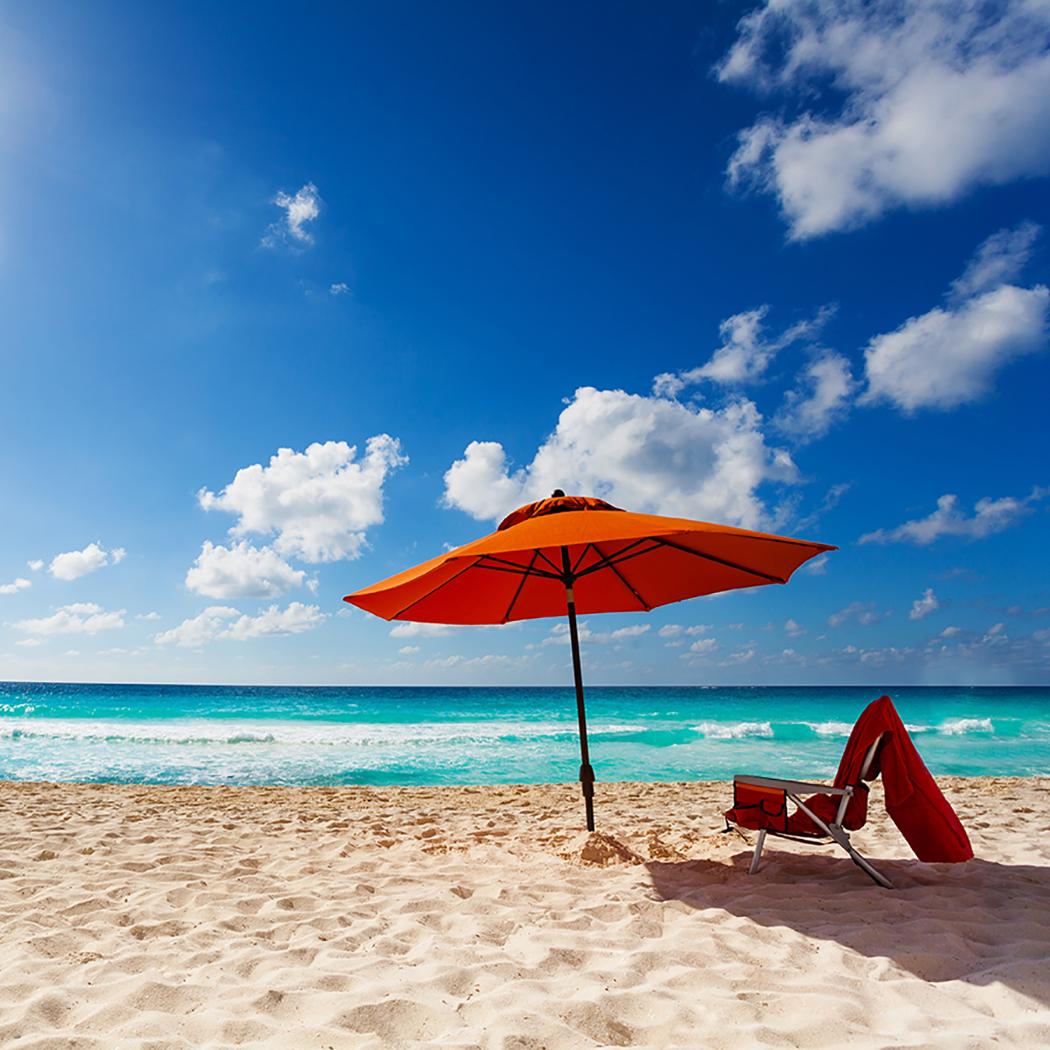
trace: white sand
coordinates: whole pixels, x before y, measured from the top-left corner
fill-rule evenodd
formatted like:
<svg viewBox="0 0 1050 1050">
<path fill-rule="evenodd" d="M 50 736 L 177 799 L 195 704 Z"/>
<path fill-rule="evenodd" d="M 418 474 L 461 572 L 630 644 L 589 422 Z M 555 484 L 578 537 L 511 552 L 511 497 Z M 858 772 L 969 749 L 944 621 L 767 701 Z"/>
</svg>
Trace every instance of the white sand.
<svg viewBox="0 0 1050 1050">
<path fill-rule="evenodd" d="M 279 1049 L 439 1046 L 488 1050 L 572 1050 L 602 1046 L 717 1048 L 780 1047 L 1046 1047 L 1050 1036 L 1050 780 L 979 779 L 941 781 L 973 840 L 977 858 L 960 866 L 916 862 L 872 792 L 873 820 L 853 840 L 897 885 L 895 892 L 877 888 L 839 852 L 770 840 L 760 874 L 747 876 L 750 851 L 739 834 L 718 834 L 732 791 L 726 783 L 598 785 L 597 825 L 625 850 L 581 833 L 582 809 L 576 785 L 478 788 L 215 788 L 0 784 L 0 1046 L 27 1050 L 265 1046 Z"/>
</svg>

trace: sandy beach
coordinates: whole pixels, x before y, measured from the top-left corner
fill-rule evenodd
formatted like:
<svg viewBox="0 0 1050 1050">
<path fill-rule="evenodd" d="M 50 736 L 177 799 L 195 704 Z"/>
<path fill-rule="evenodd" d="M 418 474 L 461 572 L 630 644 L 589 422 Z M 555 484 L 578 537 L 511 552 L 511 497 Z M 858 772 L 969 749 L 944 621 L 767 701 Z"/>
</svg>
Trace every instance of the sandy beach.
<svg viewBox="0 0 1050 1050">
<path fill-rule="evenodd" d="M 1050 779 L 944 778 L 939 781 L 970 834 L 977 857 L 962 865 L 920 864 L 884 813 L 876 782 L 869 823 L 853 839 L 895 882 L 895 892 L 877 888 L 839 852 L 770 840 L 760 873 L 747 876 L 750 848 L 740 833 L 720 833 L 732 790 L 724 783 L 598 785 L 596 837 L 586 835 L 577 785 L 407 788 L 232 788 L 3 783 L 0 787 L 0 924 L 0 1046 L 29 1050 L 262 1046 L 287 1048 L 446 1047 L 488 1050 L 575 1050 L 594 1047 L 1033 1047 L 1050 1045 Z"/>
</svg>

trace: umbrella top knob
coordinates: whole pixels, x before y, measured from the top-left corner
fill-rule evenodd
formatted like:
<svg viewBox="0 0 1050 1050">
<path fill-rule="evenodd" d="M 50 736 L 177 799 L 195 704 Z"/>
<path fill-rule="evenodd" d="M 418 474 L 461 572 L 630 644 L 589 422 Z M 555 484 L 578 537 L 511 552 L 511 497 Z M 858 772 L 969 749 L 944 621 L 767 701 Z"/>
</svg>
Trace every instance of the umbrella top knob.
<svg viewBox="0 0 1050 1050">
<path fill-rule="evenodd" d="M 501 522 L 497 531 L 502 531 L 529 519 L 557 513 L 576 511 L 607 511 L 622 512 L 622 508 L 617 508 L 602 500 L 593 497 L 575 496 L 567 496 L 557 488 L 550 498 L 527 505 L 514 511 Z"/>
</svg>

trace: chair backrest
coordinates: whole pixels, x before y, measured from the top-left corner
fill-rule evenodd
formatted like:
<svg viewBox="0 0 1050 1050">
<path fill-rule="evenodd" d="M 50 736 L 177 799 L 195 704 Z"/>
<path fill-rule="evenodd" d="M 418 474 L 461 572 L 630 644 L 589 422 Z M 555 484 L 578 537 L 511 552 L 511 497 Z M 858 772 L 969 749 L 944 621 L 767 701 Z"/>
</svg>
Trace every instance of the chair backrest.
<svg viewBox="0 0 1050 1050">
<path fill-rule="evenodd" d="M 877 753 L 887 733 L 882 733 L 872 743 L 866 755 L 859 774 L 859 780 L 863 781 L 868 779 L 868 774 L 875 759 Z"/>
<path fill-rule="evenodd" d="M 887 734 L 883 733 L 873 740 L 866 752 L 857 776 L 848 783 L 840 784 L 836 778 L 836 786 L 852 788 L 852 793 L 841 797 L 834 823 L 842 826 L 852 802 L 855 812 L 850 823 L 851 830 L 857 830 L 866 820 L 866 797 L 868 789 L 865 783 L 871 770 L 880 747 Z"/>
</svg>

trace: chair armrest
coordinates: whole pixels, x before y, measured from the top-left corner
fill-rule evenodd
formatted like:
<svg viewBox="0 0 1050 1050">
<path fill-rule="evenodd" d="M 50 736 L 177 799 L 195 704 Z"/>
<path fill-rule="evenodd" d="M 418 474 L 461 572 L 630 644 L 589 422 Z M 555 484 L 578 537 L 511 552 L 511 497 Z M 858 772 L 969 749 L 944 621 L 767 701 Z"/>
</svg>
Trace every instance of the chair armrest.
<svg viewBox="0 0 1050 1050">
<path fill-rule="evenodd" d="M 792 793 L 819 793 L 835 795 L 853 795 L 853 788 L 838 788 L 816 783 L 776 779 L 758 776 L 742 775 L 734 775 L 734 783 L 741 783 L 753 786 L 770 788 Z"/>
</svg>

